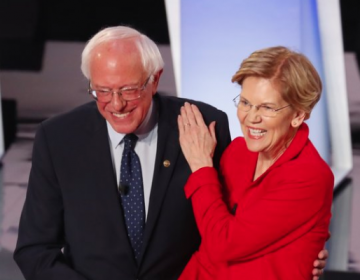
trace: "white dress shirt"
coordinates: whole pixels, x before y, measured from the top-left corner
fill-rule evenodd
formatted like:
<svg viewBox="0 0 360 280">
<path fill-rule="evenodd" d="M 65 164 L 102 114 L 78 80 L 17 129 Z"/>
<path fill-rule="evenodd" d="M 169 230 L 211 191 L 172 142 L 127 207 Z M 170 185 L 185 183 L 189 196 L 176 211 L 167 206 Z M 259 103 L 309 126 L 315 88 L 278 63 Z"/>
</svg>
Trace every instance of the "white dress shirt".
<svg viewBox="0 0 360 280">
<path fill-rule="evenodd" d="M 158 128 L 157 121 L 158 117 L 154 102 L 153 101 L 143 122 L 134 133 L 139 137 L 135 147 L 135 151 L 139 157 L 142 171 L 145 209 L 145 218 L 147 217 L 149 202 L 154 170 L 157 147 L 157 139 L 158 137 L 157 132 Z M 119 133 L 114 130 L 108 121 L 107 124 L 113 164 L 116 175 L 118 186 L 120 181 L 120 174 L 121 160 L 124 147 L 123 140 L 125 134 Z"/>
</svg>

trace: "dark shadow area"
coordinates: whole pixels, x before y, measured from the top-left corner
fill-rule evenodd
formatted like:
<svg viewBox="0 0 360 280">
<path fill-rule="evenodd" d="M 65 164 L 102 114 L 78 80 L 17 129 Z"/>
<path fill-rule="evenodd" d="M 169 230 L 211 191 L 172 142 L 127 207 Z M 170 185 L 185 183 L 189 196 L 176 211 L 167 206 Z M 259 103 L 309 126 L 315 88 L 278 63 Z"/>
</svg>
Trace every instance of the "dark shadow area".
<svg viewBox="0 0 360 280">
<path fill-rule="evenodd" d="M 45 41 L 60 41 L 85 42 L 94 34 L 102 28 L 115 25 L 127 25 L 135 28 L 147 35 L 159 44 L 169 44 L 169 37 L 166 17 L 165 4 L 163 0 L 155 0 L 151 1 L 143 0 L 122 1 L 114 0 L 102 0 L 101 2 L 80 0 L 76 1 L 68 0 L 58 1 L 50 0 L 30 0 L 24 1 L 2 0 L 0 4 L 0 69 L 7 70 L 41 71 L 44 47 Z"/>
<path fill-rule="evenodd" d="M 11 143 L 15 140 L 16 136 L 17 128 L 17 117 L 16 100 L 12 99 L 3 99 L 5 98 L 1 99 L 2 111 L 3 124 L 4 142 L 5 150 L 6 150 L 10 147 Z"/>
<path fill-rule="evenodd" d="M 344 49 L 345 52 L 356 52 L 356 58 L 358 67 L 360 70 L 360 1 L 356 0 L 340 0 L 341 17 Z"/>
<path fill-rule="evenodd" d="M 325 271 L 324 276 L 320 279 L 325 280 L 359 280 L 360 278 L 360 274 L 351 272 L 330 271 L 329 271 Z"/>
<path fill-rule="evenodd" d="M 360 127 L 358 128 L 352 128 L 351 130 L 351 134 L 353 149 L 355 149 L 360 150 Z"/>
</svg>

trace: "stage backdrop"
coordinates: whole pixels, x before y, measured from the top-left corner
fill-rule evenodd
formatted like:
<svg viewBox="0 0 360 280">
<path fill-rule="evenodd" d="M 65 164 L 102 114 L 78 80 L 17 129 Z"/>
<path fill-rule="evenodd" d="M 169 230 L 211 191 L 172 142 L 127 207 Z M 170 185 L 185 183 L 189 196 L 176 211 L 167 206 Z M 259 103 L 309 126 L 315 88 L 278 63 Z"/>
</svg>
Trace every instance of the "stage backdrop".
<svg viewBox="0 0 360 280">
<path fill-rule="evenodd" d="M 272 46 L 282 45 L 305 54 L 312 62 L 318 71 L 322 79 L 324 87 L 322 98 L 313 111 L 311 119 L 307 121 L 310 127 L 310 138 L 325 161 L 331 165 L 336 177 L 336 185 L 343 179 L 352 167 L 352 157 L 346 91 L 339 4 L 337 0 L 224 0 L 202 1 L 182 0 L 176 1 L 166 1 L 169 25 L 171 46 L 173 52 L 178 96 L 199 100 L 209 103 L 226 112 L 229 118 L 231 134 L 233 138 L 242 135 L 232 100 L 240 91 L 240 86 L 231 82 L 231 77 L 239 67 L 242 60 L 255 50 Z M 324 65 L 332 67 L 326 70 Z"/>
</svg>

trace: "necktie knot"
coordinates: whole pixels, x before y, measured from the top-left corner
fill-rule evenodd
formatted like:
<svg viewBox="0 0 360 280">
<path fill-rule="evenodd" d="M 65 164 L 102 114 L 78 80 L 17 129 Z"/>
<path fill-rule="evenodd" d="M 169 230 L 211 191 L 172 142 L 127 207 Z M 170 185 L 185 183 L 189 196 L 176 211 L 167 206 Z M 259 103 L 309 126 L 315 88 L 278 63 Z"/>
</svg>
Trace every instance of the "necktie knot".
<svg viewBox="0 0 360 280">
<path fill-rule="evenodd" d="M 138 139 L 138 138 L 135 134 L 131 133 L 133 134 L 128 134 L 123 138 L 124 146 L 124 150 L 134 150 L 136 143 Z"/>
</svg>

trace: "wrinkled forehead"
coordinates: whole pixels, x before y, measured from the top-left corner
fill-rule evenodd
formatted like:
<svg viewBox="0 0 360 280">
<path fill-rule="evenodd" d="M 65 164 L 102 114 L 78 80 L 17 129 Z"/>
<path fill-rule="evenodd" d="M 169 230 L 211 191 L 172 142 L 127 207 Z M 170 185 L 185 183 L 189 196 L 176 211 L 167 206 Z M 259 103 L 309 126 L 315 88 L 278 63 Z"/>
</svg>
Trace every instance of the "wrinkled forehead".
<svg viewBox="0 0 360 280">
<path fill-rule="evenodd" d="M 124 39 L 120 40 L 112 41 L 102 43 L 94 48 L 91 52 L 91 60 L 108 58 L 112 58 L 112 57 L 120 59 L 125 59 L 126 57 L 130 57 L 136 60 L 140 60 L 140 53 L 135 41 L 132 39 Z"/>
<path fill-rule="evenodd" d="M 145 73 L 140 54 L 138 50 L 134 41 L 126 39 L 126 40 L 117 41 L 104 43 L 94 48 L 91 54 L 90 65 L 90 77 L 101 75 L 100 71 L 101 72 L 109 74 L 111 73 L 121 75 L 126 75 L 125 71 L 129 74 L 132 72 L 136 73 L 141 76 Z"/>
<path fill-rule="evenodd" d="M 241 86 L 241 97 L 246 99 L 250 102 L 255 104 L 266 103 L 280 103 L 284 101 L 284 100 L 279 90 L 279 86 L 270 79 L 254 76 L 250 76 L 245 78 Z"/>
</svg>

